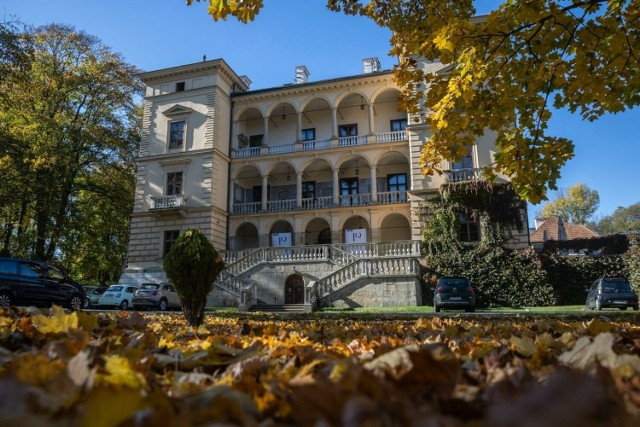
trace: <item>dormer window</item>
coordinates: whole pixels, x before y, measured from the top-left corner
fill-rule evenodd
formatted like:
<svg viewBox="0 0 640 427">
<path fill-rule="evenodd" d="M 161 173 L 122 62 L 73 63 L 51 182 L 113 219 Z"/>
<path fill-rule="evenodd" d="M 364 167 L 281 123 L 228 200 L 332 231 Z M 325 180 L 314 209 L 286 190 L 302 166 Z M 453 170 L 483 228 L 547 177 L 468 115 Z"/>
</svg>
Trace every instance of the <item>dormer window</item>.
<svg viewBox="0 0 640 427">
<path fill-rule="evenodd" d="M 177 82 L 176 85 L 176 92 L 180 92 L 185 90 L 185 82 Z"/>
<path fill-rule="evenodd" d="M 169 142 L 169 149 L 176 149 L 183 148 L 185 136 L 186 122 L 182 120 L 183 121 L 174 121 L 170 123 Z"/>
</svg>

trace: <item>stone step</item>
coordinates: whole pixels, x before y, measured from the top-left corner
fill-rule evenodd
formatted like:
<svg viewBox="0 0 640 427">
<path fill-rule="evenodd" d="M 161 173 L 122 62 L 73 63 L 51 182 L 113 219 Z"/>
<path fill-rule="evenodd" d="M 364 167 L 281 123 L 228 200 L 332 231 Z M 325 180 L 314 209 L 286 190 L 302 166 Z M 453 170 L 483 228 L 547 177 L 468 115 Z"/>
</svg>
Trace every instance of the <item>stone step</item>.
<svg viewBox="0 0 640 427">
<path fill-rule="evenodd" d="M 264 312 L 304 312 L 304 304 L 295 304 L 277 305 L 261 304 L 257 304 L 259 305 L 254 305 L 249 308 L 249 312 L 257 312 L 259 311 Z"/>
</svg>

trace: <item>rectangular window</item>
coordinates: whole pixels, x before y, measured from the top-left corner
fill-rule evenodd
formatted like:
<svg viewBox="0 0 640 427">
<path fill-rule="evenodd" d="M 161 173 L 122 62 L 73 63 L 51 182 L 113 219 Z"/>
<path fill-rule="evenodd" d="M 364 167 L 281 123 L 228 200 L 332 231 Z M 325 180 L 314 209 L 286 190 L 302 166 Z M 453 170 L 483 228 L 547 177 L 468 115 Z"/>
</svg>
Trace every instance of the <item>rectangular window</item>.
<svg viewBox="0 0 640 427">
<path fill-rule="evenodd" d="M 176 85 L 176 92 L 180 92 L 185 90 L 185 82 L 177 82 Z"/>
<path fill-rule="evenodd" d="M 249 138 L 249 147 L 260 147 L 262 144 L 263 139 L 263 135 L 261 134 L 257 135 L 251 135 Z"/>
<path fill-rule="evenodd" d="M 167 180 L 166 195 L 182 195 L 183 173 L 181 172 L 172 172 L 167 174 Z"/>
<path fill-rule="evenodd" d="M 342 206 L 358 206 L 358 195 L 357 197 L 359 191 L 358 178 L 344 178 L 340 180 L 340 196 Z"/>
<path fill-rule="evenodd" d="M 452 169 L 456 170 L 457 169 L 472 169 L 473 167 L 472 147 L 467 147 L 467 153 L 460 161 L 453 163 L 452 164 Z"/>
<path fill-rule="evenodd" d="M 315 134 L 315 128 L 312 128 L 308 129 L 303 129 L 302 132 L 302 141 L 312 141 L 316 139 Z"/>
<path fill-rule="evenodd" d="M 316 182 L 314 181 L 306 181 L 302 183 L 302 198 L 305 199 L 315 198 L 316 196 Z"/>
<path fill-rule="evenodd" d="M 356 124 L 349 124 L 345 125 L 341 125 L 338 127 L 339 133 L 339 137 L 343 137 L 356 136 L 358 135 L 358 125 Z"/>
<path fill-rule="evenodd" d="M 167 255 L 167 254 L 171 249 L 173 245 L 177 239 L 181 231 L 177 230 L 166 230 L 168 231 L 164 231 L 163 250 L 163 257 Z"/>
<path fill-rule="evenodd" d="M 391 192 L 390 197 L 392 202 L 404 202 L 407 198 L 406 194 L 407 186 L 407 174 L 391 174 L 387 176 L 387 187 L 389 192 Z"/>
<path fill-rule="evenodd" d="M 182 148 L 184 145 L 184 138 L 186 125 L 185 121 L 175 121 L 170 123 L 170 129 L 169 148 L 171 149 Z"/>
<path fill-rule="evenodd" d="M 479 226 L 477 221 L 472 220 L 468 218 L 464 215 L 460 215 L 458 219 L 459 226 L 459 230 L 458 237 L 461 242 L 475 242 L 479 241 Z"/>
<path fill-rule="evenodd" d="M 406 130 L 407 123 L 407 119 L 398 119 L 394 120 L 390 120 L 390 130 L 393 132 Z"/>
</svg>

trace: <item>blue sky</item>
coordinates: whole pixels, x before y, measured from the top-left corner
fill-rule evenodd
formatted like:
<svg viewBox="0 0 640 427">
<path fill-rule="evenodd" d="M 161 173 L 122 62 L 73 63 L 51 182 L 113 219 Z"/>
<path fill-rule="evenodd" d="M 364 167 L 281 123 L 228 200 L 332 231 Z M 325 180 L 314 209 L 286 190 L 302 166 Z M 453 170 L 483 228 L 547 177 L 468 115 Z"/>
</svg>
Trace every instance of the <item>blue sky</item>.
<svg viewBox="0 0 640 427">
<path fill-rule="evenodd" d="M 146 71 L 201 61 L 204 54 L 208 59 L 223 58 L 239 75 L 247 74 L 253 82 L 252 89 L 276 86 L 293 81 L 295 66 L 300 65 L 308 66 L 311 81 L 362 73 L 361 59 L 378 56 L 384 69 L 390 69 L 397 61 L 388 55 L 390 32 L 366 19 L 330 12 L 325 8 L 326 0 L 265 0 L 265 7 L 252 24 L 242 25 L 233 20 L 215 23 L 206 13 L 206 5 L 201 3 L 187 7 L 184 0 L 110 0 L 106 1 L 68 0 L 0 0 L 0 20 L 5 21 L 15 18 L 27 24 L 65 23 L 96 36 L 131 63 Z M 618 207 L 640 202 L 640 167 L 631 164 L 640 158 L 640 108 L 625 113 L 607 116 L 593 123 L 584 122 L 578 117 L 562 111 L 554 114 L 549 127 L 550 133 L 572 139 L 575 144 L 575 157 L 564 166 L 558 187 L 566 189 L 580 181 L 599 192 L 601 203 L 595 217 L 609 215 Z M 494 0 L 476 0 L 478 13 L 487 13 L 500 2 Z M 529 207 L 530 223 L 541 205 Z"/>
</svg>

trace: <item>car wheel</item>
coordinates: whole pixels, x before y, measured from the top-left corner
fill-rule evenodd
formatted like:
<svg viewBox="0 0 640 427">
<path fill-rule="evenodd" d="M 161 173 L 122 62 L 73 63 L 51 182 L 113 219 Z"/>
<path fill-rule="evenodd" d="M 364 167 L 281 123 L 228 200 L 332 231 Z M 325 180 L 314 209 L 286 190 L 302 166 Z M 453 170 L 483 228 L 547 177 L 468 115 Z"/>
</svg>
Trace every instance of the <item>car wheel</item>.
<svg viewBox="0 0 640 427">
<path fill-rule="evenodd" d="M 475 308 L 471 307 L 466 309 L 465 308 L 465 312 L 475 312 Z"/>
<path fill-rule="evenodd" d="M 0 293 L 0 308 L 7 308 L 12 305 L 12 299 L 11 295 L 5 292 L 1 292 L 3 293 Z"/>
<path fill-rule="evenodd" d="M 436 305 L 434 307 L 436 313 L 442 312 L 441 311 L 441 310 L 440 306 Z"/>
<path fill-rule="evenodd" d="M 161 311 L 166 311 L 168 306 L 167 300 L 163 299 L 159 301 L 158 308 Z"/>
<path fill-rule="evenodd" d="M 85 298 L 84 304 L 83 305 L 83 309 L 87 309 L 91 307 L 90 299 L 89 298 Z"/>
<path fill-rule="evenodd" d="M 627 309 L 626 305 L 625 307 L 620 307 L 619 309 L 622 311 L 626 311 Z"/>
<path fill-rule="evenodd" d="M 69 306 L 71 310 L 77 311 L 81 310 L 86 301 L 82 299 L 83 298 L 78 295 L 74 295 L 70 300 L 69 302 Z"/>
<path fill-rule="evenodd" d="M 123 300 L 120 305 L 120 309 L 122 310 L 126 310 L 128 309 L 129 305 L 127 300 Z"/>
</svg>

